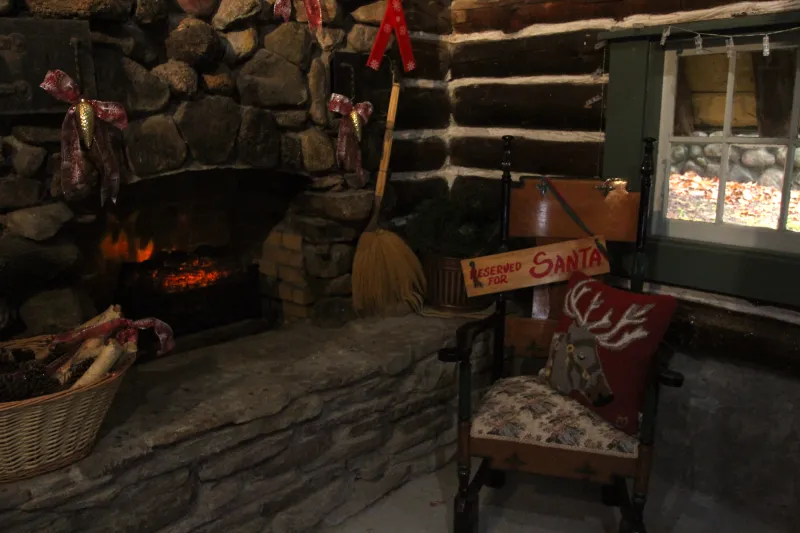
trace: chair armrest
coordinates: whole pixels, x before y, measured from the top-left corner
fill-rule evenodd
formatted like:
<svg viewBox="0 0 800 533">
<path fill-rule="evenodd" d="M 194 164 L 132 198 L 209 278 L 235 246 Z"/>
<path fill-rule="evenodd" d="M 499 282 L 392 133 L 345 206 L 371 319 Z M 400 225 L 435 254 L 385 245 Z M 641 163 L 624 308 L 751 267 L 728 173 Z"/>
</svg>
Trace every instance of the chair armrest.
<svg viewBox="0 0 800 533">
<path fill-rule="evenodd" d="M 469 322 L 462 325 L 457 329 L 456 336 L 456 346 L 440 349 L 438 353 L 438 359 L 443 362 L 465 362 L 469 361 L 475 339 L 479 334 L 493 328 L 500 316 L 496 311 L 487 317 L 479 320 Z"/>
</svg>

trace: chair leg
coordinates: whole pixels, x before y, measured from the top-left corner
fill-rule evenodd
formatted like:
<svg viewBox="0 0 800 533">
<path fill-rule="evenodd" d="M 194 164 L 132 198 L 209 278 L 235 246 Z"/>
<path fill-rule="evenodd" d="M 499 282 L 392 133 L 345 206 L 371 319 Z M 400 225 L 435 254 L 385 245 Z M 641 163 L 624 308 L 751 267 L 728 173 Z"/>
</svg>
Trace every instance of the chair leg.
<svg viewBox="0 0 800 533">
<path fill-rule="evenodd" d="M 646 500 L 646 495 L 644 494 L 635 493 L 631 500 L 630 527 L 628 531 L 630 533 L 646 533 L 646 526 L 645 528 L 643 513 Z"/>
<path fill-rule="evenodd" d="M 630 517 L 625 515 L 627 514 L 623 512 L 619 527 L 619 533 L 646 533 L 646 527 L 644 523 L 642 514 L 643 504 L 640 510 L 631 509 Z M 635 502 L 631 507 L 635 507 Z"/>
<path fill-rule="evenodd" d="M 479 505 L 477 495 L 462 495 L 460 494 L 455 497 L 454 508 L 454 533 L 477 533 L 479 525 Z"/>
<path fill-rule="evenodd" d="M 458 465 L 458 474 L 459 488 L 454 501 L 454 533 L 477 533 L 479 521 L 479 509 L 478 490 L 469 490 L 471 469 L 469 465 Z"/>
<path fill-rule="evenodd" d="M 622 478 L 618 478 L 613 485 L 610 485 L 620 497 L 620 506 L 621 518 L 619 526 L 619 533 L 646 533 L 643 514 L 646 498 L 646 494 L 641 492 L 635 492 L 630 498 L 626 481 Z"/>
</svg>

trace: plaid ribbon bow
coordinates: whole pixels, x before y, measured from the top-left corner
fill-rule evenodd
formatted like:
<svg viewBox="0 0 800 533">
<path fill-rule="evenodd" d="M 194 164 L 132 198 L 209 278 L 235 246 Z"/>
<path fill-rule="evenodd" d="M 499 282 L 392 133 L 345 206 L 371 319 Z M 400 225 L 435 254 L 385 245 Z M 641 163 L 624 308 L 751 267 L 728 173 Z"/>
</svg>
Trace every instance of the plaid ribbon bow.
<svg viewBox="0 0 800 533">
<path fill-rule="evenodd" d="M 356 104 L 352 103 L 350 99 L 343 95 L 334 93 L 331 97 L 328 105 L 328 109 L 343 116 L 339 125 L 337 144 L 337 161 L 342 168 L 349 172 L 355 171 L 362 186 L 366 184 L 363 172 L 360 144 L 362 128 L 368 121 L 373 111 L 373 105 L 367 101 Z"/>
<path fill-rule="evenodd" d="M 321 6 L 319 0 L 304 0 L 304 4 L 309 26 L 311 30 L 315 33 L 321 28 L 322 20 Z M 276 0 L 274 7 L 274 15 L 281 18 L 287 23 L 291 16 L 292 0 Z"/>
<path fill-rule="evenodd" d="M 86 168 L 86 163 L 81 146 L 81 119 L 77 107 L 89 105 L 93 116 L 90 123 L 93 130 L 88 133 L 92 142 L 86 148 L 100 162 L 102 169 L 101 192 L 101 206 L 108 199 L 115 203 L 118 195 L 120 183 L 119 165 L 112 146 L 109 125 L 124 130 L 128 124 L 126 111 L 121 104 L 81 98 L 80 89 L 75 81 L 61 70 L 49 70 L 40 87 L 57 99 L 72 104 L 69 109 L 62 124 L 61 141 L 62 188 L 66 199 L 74 199 L 82 197 L 90 188 Z M 95 123 L 94 118 L 100 119 Z"/>
</svg>

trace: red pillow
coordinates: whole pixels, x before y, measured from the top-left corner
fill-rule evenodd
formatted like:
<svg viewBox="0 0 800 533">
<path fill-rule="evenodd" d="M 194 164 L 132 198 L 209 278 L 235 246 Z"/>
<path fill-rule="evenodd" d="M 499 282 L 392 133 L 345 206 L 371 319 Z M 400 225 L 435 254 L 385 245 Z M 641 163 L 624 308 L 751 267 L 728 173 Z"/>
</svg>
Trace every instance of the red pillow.
<svg viewBox="0 0 800 533">
<path fill-rule="evenodd" d="M 564 316 L 560 320 L 551 344 L 549 357 L 544 374 L 552 388 L 581 402 L 617 428 L 633 435 L 638 433 L 639 417 L 645 390 L 651 375 L 651 364 L 659 344 L 668 327 L 678 302 L 671 296 L 639 294 L 613 288 L 580 272 L 576 272 L 570 277 L 569 288 L 564 303 Z"/>
</svg>

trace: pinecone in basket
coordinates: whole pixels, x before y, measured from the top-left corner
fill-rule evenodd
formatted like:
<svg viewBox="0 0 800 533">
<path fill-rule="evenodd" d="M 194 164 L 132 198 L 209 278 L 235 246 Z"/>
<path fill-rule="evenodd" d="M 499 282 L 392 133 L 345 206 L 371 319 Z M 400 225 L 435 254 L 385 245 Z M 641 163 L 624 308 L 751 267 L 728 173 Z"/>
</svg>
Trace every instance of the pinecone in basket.
<svg viewBox="0 0 800 533">
<path fill-rule="evenodd" d="M 27 349 L 11 348 L 0 348 L 0 374 L 19 370 L 19 365 L 24 362 L 36 359 L 33 351 Z"/>
<path fill-rule="evenodd" d="M 61 385 L 58 380 L 46 374 L 44 364 L 35 360 L 21 363 L 17 371 L 0 374 L 0 402 L 18 401 L 54 393 L 60 389 Z"/>
</svg>

